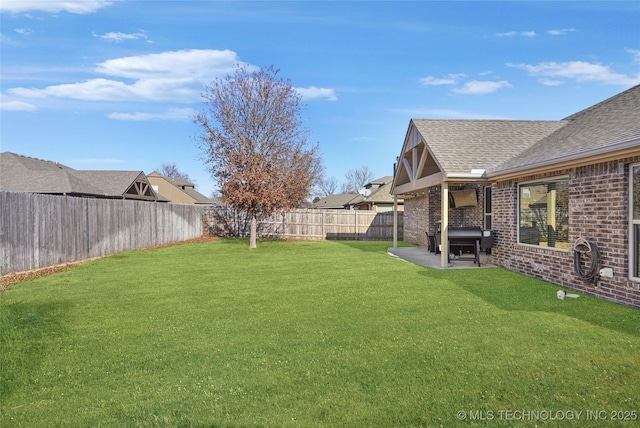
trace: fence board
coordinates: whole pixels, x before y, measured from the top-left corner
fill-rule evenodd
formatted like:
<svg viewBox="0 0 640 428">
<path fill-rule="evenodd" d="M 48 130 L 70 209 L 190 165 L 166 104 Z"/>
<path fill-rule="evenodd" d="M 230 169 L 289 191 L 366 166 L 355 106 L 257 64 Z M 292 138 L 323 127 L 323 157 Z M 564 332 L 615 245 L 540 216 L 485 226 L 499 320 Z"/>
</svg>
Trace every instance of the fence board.
<svg viewBox="0 0 640 428">
<path fill-rule="evenodd" d="M 126 200 L 96 199 L 8 192 L 0 192 L 0 274 L 28 270 L 131 250 L 185 240 L 201 236 L 203 232 L 202 214 L 203 210 L 201 206 L 169 204 Z"/>
<path fill-rule="evenodd" d="M 393 212 L 383 212 L 348 210 L 323 210 L 301 209 L 290 211 L 284 214 L 275 214 L 269 217 L 258 220 L 257 231 L 259 237 L 266 238 L 298 239 L 321 240 L 325 239 L 344 240 L 393 240 Z M 229 208 L 210 207 L 205 210 L 205 228 L 210 235 L 223 236 L 247 236 L 249 224 L 245 216 Z M 402 239 L 403 221 L 403 213 L 398 211 L 398 239 Z"/>
<path fill-rule="evenodd" d="M 185 240 L 201 236 L 205 227 L 208 234 L 222 236 L 249 236 L 249 219 L 246 214 L 232 209 L 124 200 L 94 199 L 7 192 L 0 192 L 0 274 L 33 269 L 136 249 Z M 296 210 L 262 219 L 258 223 L 258 236 L 264 238 L 320 240 L 324 239 L 347 240 L 393 240 L 393 213 L 350 210 Z M 398 239 L 402 239 L 403 213 L 398 211 Z"/>
</svg>

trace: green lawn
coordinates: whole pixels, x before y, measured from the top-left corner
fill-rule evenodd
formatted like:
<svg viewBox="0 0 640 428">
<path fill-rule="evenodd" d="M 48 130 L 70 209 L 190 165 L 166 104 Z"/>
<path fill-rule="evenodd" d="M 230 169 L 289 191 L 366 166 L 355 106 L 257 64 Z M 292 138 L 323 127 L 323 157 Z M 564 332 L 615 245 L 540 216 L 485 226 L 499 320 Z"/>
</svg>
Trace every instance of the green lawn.
<svg viewBox="0 0 640 428">
<path fill-rule="evenodd" d="M 635 426 L 636 422 L 611 422 L 614 417 L 640 418 L 640 311 L 584 296 L 562 301 L 555 298 L 558 287 L 496 268 L 440 271 L 417 266 L 386 255 L 387 243 L 339 242 L 259 242 L 257 251 L 249 251 L 247 241 L 223 240 L 125 253 L 78 265 L 69 271 L 22 282 L 0 294 L 1 362 L 1 426 L 214 426 L 342 426 L 346 427 L 443 426 Z"/>
</svg>

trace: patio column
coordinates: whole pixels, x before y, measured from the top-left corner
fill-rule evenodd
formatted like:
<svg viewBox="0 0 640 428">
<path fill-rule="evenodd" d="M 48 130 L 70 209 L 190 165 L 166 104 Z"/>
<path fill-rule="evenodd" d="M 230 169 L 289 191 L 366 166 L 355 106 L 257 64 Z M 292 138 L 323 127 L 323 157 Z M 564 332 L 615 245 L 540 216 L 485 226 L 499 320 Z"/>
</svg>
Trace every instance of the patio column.
<svg viewBox="0 0 640 428">
<path fill-rule="evenodd" d="M 448 186 L 448 182 L 443 181 L 441 185 L 441 267 L 445 269 L 448 265 L 448 256 L 449 252 L 448 237 L 448 223 L 449 205 Z"/>
<path fill-rule="evenodd" d="M 397 202 L 397 195 L 394 194 L 393 218 L 393 248 L 397 248 L 397 243 L 398 239 L 397 232 L 398 221 Z"/>
</svg>

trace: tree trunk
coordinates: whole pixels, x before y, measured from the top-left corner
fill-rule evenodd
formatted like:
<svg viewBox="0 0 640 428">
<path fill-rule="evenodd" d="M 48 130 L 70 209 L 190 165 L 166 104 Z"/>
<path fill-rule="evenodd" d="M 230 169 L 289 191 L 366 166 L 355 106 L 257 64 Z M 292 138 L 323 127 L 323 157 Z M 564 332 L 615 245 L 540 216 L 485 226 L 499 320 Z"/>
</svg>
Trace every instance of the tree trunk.
<svg viewBox="0 0 640 428">
<path fill-rule="evenodd" d="M 254 214 L 251 218 L 250 225 L 250 240 L 249 249 L 256 249 L 256 218 Z"/>
</svg>

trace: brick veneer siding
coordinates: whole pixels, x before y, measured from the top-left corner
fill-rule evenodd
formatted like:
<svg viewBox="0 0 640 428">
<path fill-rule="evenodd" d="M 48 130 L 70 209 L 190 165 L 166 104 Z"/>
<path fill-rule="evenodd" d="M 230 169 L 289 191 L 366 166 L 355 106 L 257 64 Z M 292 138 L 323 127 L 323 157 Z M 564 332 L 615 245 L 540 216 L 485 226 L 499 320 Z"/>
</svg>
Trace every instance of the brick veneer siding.
<svg viewBox="0 0 640 428">
<path fill-rule="evenodd" d="M 605 162 L 557 172 L 553 174 L 530 176 L 494 184 L 492 191 L 493 227 L 496 239 L 492 260 L 494 264 L 568 288 L 614 302 L 640 308 L 640 284 L 629 281 L 628 258 L 629 245 L 628 238 L 628 208 L 629 164 L 640 161 L 639 156 L 618 161 Z M 613 268 L 614 275 L 613 279 L 601 278 L 597 286 L 584 280 L 574 273 L 574 254 L 572 250 L 566 251 L 517 244 L 518 183 L 562 176 L 569 176 L 569 245 L 573 244 L 579 236 L 597 244 L 601 255 L 601 267 Z"/>
<path fill-rule="evenodd" d="M 405 198 L 404 203 L 403 226 L 403 241 L 413 243 L 423 246 L 427 246 L 427 237 L 425 232 L 435 232 L 437 228 L 437 223 L 441 218 L 441 186 L 435 186 L 428 189 L 426 193 L 412 198 Z M 478 198 L 478 206 L 474 208 L 452 209 L 449 210 L 449 225 L 453 226 L 470 225 L 482 226 L 484 215 L 484 186 L 480 185 L 469 185 L 460 186 L 450 186 L 450 190 L 467 189 L 476 189 Z"/>
<path fill-rule="evenodd" d="M 427 246 L 427 238 L 425 232 L 428 228 L 429 199 L 426 195 L 404 199 L 403 228 L 403 241 L 413 243 L 422 246 Z"/>
</svg>

